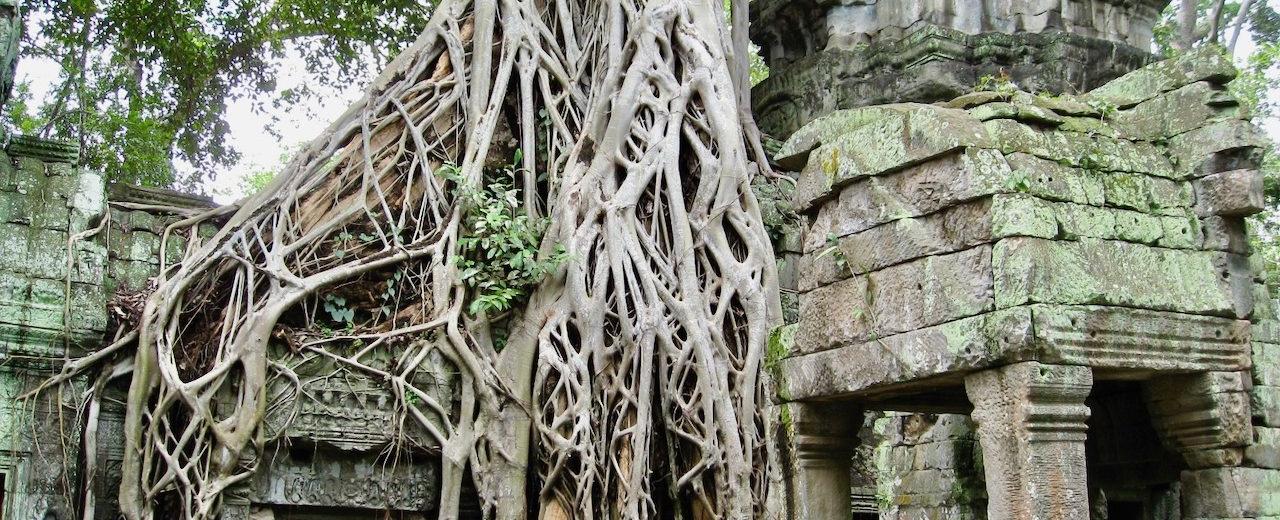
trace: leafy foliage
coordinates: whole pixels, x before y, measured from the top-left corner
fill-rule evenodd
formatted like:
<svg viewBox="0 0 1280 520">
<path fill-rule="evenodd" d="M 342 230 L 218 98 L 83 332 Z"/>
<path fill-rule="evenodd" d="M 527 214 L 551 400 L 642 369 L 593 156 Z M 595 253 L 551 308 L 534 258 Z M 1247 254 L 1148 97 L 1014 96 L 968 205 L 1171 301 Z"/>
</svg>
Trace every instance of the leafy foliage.
<svg viewBox="0 0 1280 520">
<path fill-rule="evenodd" d="M 48 99 L 31 100 L 29 96 L 9 108 L 12 124 L 22 131 L 82 141 L 87 163 L 120 182 L 192 188 L 202 180 L 202 173 L 175 179 L 173 160 L 189 163 L 193 172 L 207 172 L 217 166 L 233 164 L 238 156 L 225 139 L 230 128 L 225 118 L 228 101 L 248 96 L 259 109 L 294 104 L 314 98 L 318 89 L 349 85 L 378 70 L 422 29 L 435 2 L 408 0 L 244 0 L 230 3 L 201 0 L 148 1 L 60 0 L 32 0 L 24 3 L 28 22 L 19 59 L 48 59 L 61 65 L 61 73 Z M 287 55 L 300 57 L 311 77 L 302 89 L 277 90 L 280 60 Z"/>
<path fill-rule="evenodd" d="M 520 205 L 520 190 L 513 186 L 522 159 L 518 150 L 511 164 L 487 175 L 487 185 L 482 187 L 467 183 L 456 165 L 446 164 L 437 171 L 438 175 L 454 183 L 454 193 L 465 209 L 463 236 L 459 236 L 459 256 L 454 259 L 462 280 L 475 291 L 468 309 L 471 314 L 508 311 L 548 274 L 569 258 L 563 246 L 557 246 L 553 254 L 545 258 L 539 258 L 539 247 L 549 219 L 531 217 Z"/>
</svg>

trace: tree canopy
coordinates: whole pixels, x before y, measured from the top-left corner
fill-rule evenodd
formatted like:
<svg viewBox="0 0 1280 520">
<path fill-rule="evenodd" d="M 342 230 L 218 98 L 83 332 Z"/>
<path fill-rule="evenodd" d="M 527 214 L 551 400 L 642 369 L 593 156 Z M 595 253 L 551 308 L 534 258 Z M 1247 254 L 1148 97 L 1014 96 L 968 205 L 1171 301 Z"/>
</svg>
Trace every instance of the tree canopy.
<svg viewBox="0 0 1280 520">
<path fill-rule="evenodd" d="M 23 6 L 27 23 L 19 60 L 52 60 L 62 69 L 46 99 L 31 100 L 29 85 L 18 85 L 9 120 L 21 132 L 81 141 L 88 166 L 104 171 L 111 180 L 137 184 L 194 187 L 214 168 L 236 163 L 239 154 L 228 144 L 227 108 L 231 100 L 251 98 L 259 109 L 313 99 L 319 89 L 364 83 L 419 34 L 435 3 L 429 0 L 235 0 L 29 0 Z M 303 88 L 279 89 L 281 59 L 287 55 L 300 56 L 310 77 Z M 178 176 L 172 166 L 175 159 L 190 165 L 191 174 Z"/>
</svg>

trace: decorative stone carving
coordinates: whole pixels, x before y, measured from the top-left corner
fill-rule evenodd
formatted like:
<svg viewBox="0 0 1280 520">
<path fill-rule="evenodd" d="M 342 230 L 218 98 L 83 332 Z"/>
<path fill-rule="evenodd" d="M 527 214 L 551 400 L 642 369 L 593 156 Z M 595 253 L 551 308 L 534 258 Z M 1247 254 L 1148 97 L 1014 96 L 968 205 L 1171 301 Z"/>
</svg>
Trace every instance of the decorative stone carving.
<svg viewBox="0 0 1280 520">
<path fill-rule="evenodd" d="M 1089 519 L 1089 507 L 1084 442 L 1086 437 L 1089 409 L 1084 403 L 1092 387 L 1093 377 L 1090 368 L 1027 362 L 976 373 L 964 379 L 967 393 L 974 406 L 973 417 L 982 449 L 988 496 L 988 519 L 995 520 L 1084 520 Z"/>
<path fill-rule="evenodd" d="M 407 458 L 399 461 L 385 461 L 362 457 L 351 457 L 319 450 L 307 460 L 299 460 L 287 453 L 268 453 L 259 472 L 254 476 L 254 483 L 248 497 L 253 504 L 332 507 L 380 510 L 421 511 L 433 510 L 436 506 L 438 487 L 438 471 L 434 464 L 413 461 Z"/>
</svg>

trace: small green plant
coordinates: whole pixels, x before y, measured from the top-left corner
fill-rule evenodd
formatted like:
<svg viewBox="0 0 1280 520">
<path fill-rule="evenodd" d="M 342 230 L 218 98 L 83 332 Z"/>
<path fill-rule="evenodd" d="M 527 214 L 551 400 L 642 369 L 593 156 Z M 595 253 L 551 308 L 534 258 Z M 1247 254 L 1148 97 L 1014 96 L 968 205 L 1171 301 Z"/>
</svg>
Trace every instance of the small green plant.
<svg viewBox="0 0 1280 520">
<path fill-rule="evenodd" d="M 346 299 L 342 297 L 332 294 L 326 294 L 324 297 L 323 307 L 333 321 L 346 324 L 350 327 L 354 322 L 355 314 L 355 310 L 348 307 Z"/>
<path fill-rule="evenodd" d="M 1099 119 L 1105 121 L 1113 118 L 1118 112 L 1118 106 L 1112 103 L 1101 100 L 1089 100 L 1088 105 L 1099 113 Z"/>
<path fill-rule="evenodd" d="M 1031 189 L 1031 182 L 1026 172 L 1019 170 L 1010 175 L 1005 181 L 1005 188 L 1011 191 L 1019 193 L 1028 193 Z"/>
<path fill-rule="evenodd" d="M 838 237 L 834 234 L 829 234 L 826 243 L 828 247 L 815 258 L 819 259 L 829 254 L 832 256 L 838 268 L 844 270 L 847 266 L 847 259 L 843 251 L 839 248 Z"/>
<path fill-rule="evenodd" d="M 446 164 L 436 174 L 454 184 L 454 195 L 465 210 L 462 234 L 459 238 L 459 254 L 454 260 L 464 282 L 475 291 L 468 310 L 472 314 L 506 311 L 527 295 L 528 291 L 567 259 L 568 255 L 561 245 L 549 257 L 539 258 L 539 247 L 548 223 L 548 219 L 531 217 L 521 206 L 520 189 L 514 186 L 522 159 L 521 151 L 517 150 L 511 165 L 486 173 L 486 186 L 480 187 L 467 182 L 456 165 Z"/>
<path fill-rule="evenodd" d="M 977 84 L 974 89 L 975 92 L 982 92 L 986 91 L 1009 95 L 1016 93 L 1019 89 L 1006 72 L 1002 71 L 998 74 L 992 75 L 987 75 L 980 77 Z"/>
</svg>

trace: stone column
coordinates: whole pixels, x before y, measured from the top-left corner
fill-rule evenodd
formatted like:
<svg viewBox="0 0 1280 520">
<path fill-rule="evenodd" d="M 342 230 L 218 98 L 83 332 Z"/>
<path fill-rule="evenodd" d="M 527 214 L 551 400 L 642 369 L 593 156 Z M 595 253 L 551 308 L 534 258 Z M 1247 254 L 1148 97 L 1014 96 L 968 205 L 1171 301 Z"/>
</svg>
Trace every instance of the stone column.
<svg viewBox="0 0 1280 520">
<path fill-rule="evenodd" d="M 988 520 L 1087 520 L 1089 516 L 1085 445 L 1089 408 L 1084 404 L 1092 386 L 1092 372 L 1088 367 L 1043 364 L 1036 362 L 1024 362 L 968 375 L 965 381 L 967 393 L 974 406 L 973 416 L 982 450 L 989 504 Z"/>
<path fill-rule="evenodd" d="M 848 519 L 852 517 L 850 476 L 853 453 L 858 443 L 857 434 L 863 420 L 862 409 L 842 404 L 801 402 L 788 404 L 791 408 L 794 425 L 794 467 L 792 477 L 793 517 L 797 520 L 833 520 Z"/>
</svg>

